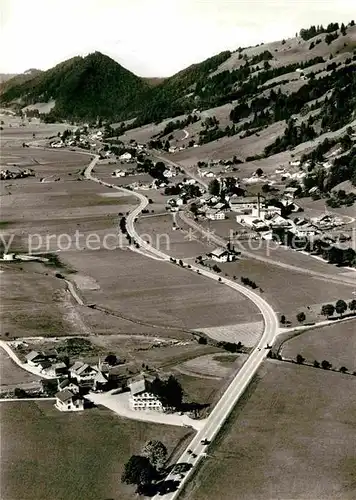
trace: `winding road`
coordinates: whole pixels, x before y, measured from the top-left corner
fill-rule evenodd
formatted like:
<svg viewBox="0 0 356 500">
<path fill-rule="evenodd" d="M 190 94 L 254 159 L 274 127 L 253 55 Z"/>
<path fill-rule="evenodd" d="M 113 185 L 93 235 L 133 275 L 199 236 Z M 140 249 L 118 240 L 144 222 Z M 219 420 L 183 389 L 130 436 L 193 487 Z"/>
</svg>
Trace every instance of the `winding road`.
<svg viewBox="0 0 356 500">
<path fill-rule="evenodd" d="M 259 342 L 235 377 L 229 385 L 207 419 L 204 427 L 198 432 L 179 458 L 178 463 L 188 463 L 193 465 L 180 481 L 179 488 L 175 491 L 155 498 L 162 498 L 166 500 L 174 500 L 179 494 L 183 484 L 188 480 L 197 464 L 204 456 L 205 446 L 200 442 L 204 439 L 213 440 L 221 429 L 230 413 L 246 389 L 260 365 L 267 355 L 267 345 L 272 344 L 278 333 L 278 319 L 272 307 L 261 297 L 256 293 L 229 279 L 218 277 L 215 273 L 196 266 L 191 266 L 190 272 L 196 272 L 233 289 L 250 299 L 259 309 L 264 319 L 264 332 Z M 90 180 L 126 193 L 130 195 L 134 194 L 139 200 L 139 205 L 127 216 L 126 227 L 129 234 L 147 253 L 159 258 L 163 261 L 169 262 L 171 257 L 145 242 L 137 233 L 134 224 L 135 219 L 148 204 L 147 198 L 139 193 L 107 183 L 94 176 L 92 172 L 98 160 L 98 156 L 95 156 L 84 172 L 85 177 Z M 176 479 L 173 473 L 166 480 Z"/>
</svg>

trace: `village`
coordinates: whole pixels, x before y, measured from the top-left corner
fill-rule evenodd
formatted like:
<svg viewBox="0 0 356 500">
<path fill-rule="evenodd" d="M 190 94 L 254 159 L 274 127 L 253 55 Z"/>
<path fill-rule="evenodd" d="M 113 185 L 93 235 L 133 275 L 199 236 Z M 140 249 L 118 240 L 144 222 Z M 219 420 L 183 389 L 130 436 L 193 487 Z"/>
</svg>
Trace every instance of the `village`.
<svg viewBox="0 0 356 500">
<path fill-rule="evenodd" d="M 67 352 L 82 354 L 81 358 L 94 349 L 89 340 L 84 338 L 67 338 L 58 348 L 50 347 L 44 350 L 29 350 L 30 341 L 16 340 L 8 342 L 8 348 L 13 350 L 12 358 L 18 357 L 24 360 L 21 364 L 22 368 L 39 377 L 39 383 L 28 389 L 16 388 L 1 394 L 5 398 L 54 398 L 54 405 L 57 410 L 63 412 L 71 412 L 82 411 L 93 406 L 93 395 L 104 393 L 112 394 L 116 396 L 125 394 L 130 411 L 167 412 L 173 413 L 176 409 L 170 402 L 170 397 L 166 393 L 169 388 L 173 397 L 176 390 L 181 391 L 179 384 L 170 376 L 145 371 L 137 372 L 126 369 L 125 360 L 120 359 L 114 354 L 107 354 L 103 360 L 98 355 L 98 362 L 90 364 L 80 360 L 70 361 Z M 66 345 L 65 352 L 62 345 Z"/>
</svg>

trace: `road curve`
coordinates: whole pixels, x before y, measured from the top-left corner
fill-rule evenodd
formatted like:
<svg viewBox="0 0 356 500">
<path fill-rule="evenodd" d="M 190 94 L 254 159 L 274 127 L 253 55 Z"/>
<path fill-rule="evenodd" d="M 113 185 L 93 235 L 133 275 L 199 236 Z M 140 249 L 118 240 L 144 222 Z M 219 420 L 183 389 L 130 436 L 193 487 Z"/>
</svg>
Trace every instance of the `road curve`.
<svg viewBox="0 0 356 500">
<path fill-rule="evenodd" d="M 20 359 L 12 349 L 7 341 L 0 340 L 0 347 L 5 351 L 15 364 L 16 364 L 21 368 L 38 377 L 48 379 L 52 379 L 53 377 L 43 373 L 40 373 L 37 369 L 37 368 L 30 365 L 26 363 L 21 361 Z"/>
<path fill-rule="evenodd" d="M 246 389 L 260 365 L 265 358 L 268 352 L 265 348 L 267 344 L 272 344 L 278 333 L 278 320 L 276 314 L 270 305 L 256 293 L 229 279 L 221 278 L 211 271 L 195 266 L 191 266 L 190 272 L 197 272 L 204 276 L 217 281 L 237 291 L 247 297 L 257 306 L 264 318 L 264 332 L 259 342 L 211 412 L 203 429 L 197 432 L 190 444 L 184 451 L 177 462 L 189 463 L 193 466 L 180 482 L 180 488 L 174 492 L 154 498 L 163 498 L 167 500 L 174 500 L 179 494 L 182 486 L 189 478 L 195 467 L 204 455 L 204 447 L 201 443 L 201 439 L 213 440 L 222 427 L 233 408 Z M 85 177 L 90 180 L 113 188 L 131 195 L 134 194 L 140 201 L 139 206 L 134 209 L 126 219 L 126 225 L 129 235 L 145 249 L 150 253 L 164 261 L 170 261 L 170 256 L 147 244 L 137 233 L 134 226 L 135 219 L 148 204 L 147 198 L 139 193 L 107 183 L 94 176 L 91 172 L 99 158 L 95 157 L 85 170 Z M 194 459 L 188 449 L 197 455 Z M 166 479 L 175 479 L 174 474 Z"/>
</svg>

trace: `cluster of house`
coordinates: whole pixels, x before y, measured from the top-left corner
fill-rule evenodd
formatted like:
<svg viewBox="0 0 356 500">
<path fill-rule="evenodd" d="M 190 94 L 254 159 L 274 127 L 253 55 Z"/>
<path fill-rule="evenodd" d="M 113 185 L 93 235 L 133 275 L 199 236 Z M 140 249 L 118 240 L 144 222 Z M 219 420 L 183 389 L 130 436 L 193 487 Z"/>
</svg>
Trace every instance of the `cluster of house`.
<svg viewBox="0 0 356 500">
<path fill-rule="evenodd" d="M 55 395 L 56 400 L 55 407 L 61 411 L 76 411 L 84 409 L 84 398 L 82 397 L 83 389 L 96 391 L 103 390 L 108 386 L 109 378 L 109 365 L 100 362 L 95 366 L 91 366 L 81 361 L 77 361 L 69 367 L 62 361 L 58 361 L 58 356 L 56 350 L 50 350 L 45 353 L 36 351 L 32 351 L 26 355 L 26 361 L 31 367 L 36 367 L 39 375 L 43 375 L 46 379 L 50 378 L 57 381 L 58 385 L 58 391 Z"/>
<path fill-rule="evenodd" d="M 26 168 L 26 169 L 21 170 L 17 170 L 1 169 L 0 172 L 0 180 L 7 180 L 11 179 L 24 178 L 35 175 L 34 171 Z"/>
<path fill-rule="evenodd" d="M 151 387 L 153 378 L 143 374 L 133 378 L 123 375 L 123 371 L 119 365 L 115 366 L 111 365 L 107 362 L 101 362 L 100 358 L 97 365 L 93 366 L 80 361 L 76 361 L 69 367 L 63 362 L 58 360 L 58 356 L 56 350 L 50 350 L 45 353 L 37 351 L 32 351 L 26 355 L 26 362 L 31 366 L 37 368 L 39 375 L 44 375 L 46 379 L 50 378 L 56 382 L 58 390 L 55 395 L 55 407 L 60 411 L 80 411 L 84 409 L 84 399 L 83 394 L 89 391 L 105 391 L 114 386 L 118 389 L 124 390 L 129 389 L 130 393 L 129 398 L 129 405 L 132 410 L 146 410 L 163 411 L 163 406 L 159 398 L 152 392 Z"/>
</svg>

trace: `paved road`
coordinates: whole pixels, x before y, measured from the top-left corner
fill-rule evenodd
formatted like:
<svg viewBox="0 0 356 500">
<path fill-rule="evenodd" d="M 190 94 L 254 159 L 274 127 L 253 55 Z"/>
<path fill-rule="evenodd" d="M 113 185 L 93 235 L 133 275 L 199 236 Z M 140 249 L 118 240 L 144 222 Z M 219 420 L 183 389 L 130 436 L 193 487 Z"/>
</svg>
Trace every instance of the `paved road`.
<svg viewBox="0 0 356 500">
<path fill-rule="evenodd" d="M 44 397 L 42 398 L 2 398 L 1 397 L 0 402 L 23 402 L 42 401 L 56 401 L 56 398 L 48 397 Z"/>
<path fill-rule="evenodd" d="M 8 343 L 6 341 L 0 340 L 0 345 L 13 361 L 21 368 L 33 374 L 42 378 L 50 379 L 54 377 L 38 372 L 40 371 L 35 367 L 22 362 L 12 349 Z"/>
<path fill-rule="evenodd" d="M 203 457 L 205 448 L 201 443 L 202 439 L 212 440 L 221 429 L 231 411 L 246 389 L 261 363 L 265 358 L 268 352 L 265 348 L 268 344 L 272 344 L 278 333 L 278 320 L 276 314 L 268 303 L 256 293 L 229 279 L 221 278 L 221 285 L 228 286 L 249 298 L 260 310 L 264 319 L 264 332 L 258 344 L 228 387 L 216 405 L 207 419 L 204 428 L 197 433 L 178 461 L 184 463 L 190 463 L 193 467 L 180 482 L 180 489 L 172 493 L 156 497 L 172 500 L 177 497 L 183 484 L 188 480 L 194 468 Z M 150 253 L 164 261 L 170 261 L 170 256 L 147 244 L 137 233 L 134 226 L 135 219 L 148 204 L 147 198 L 139 193 L 112 185 L 112 188 L 135 195 L 139 200 L 139 206 L 134 209 L 126 219 L 126 228 L 131 237 Z M 86 178 L 107 186 L 110 185 L 93 176 L 92 171 L 97 161 L 97 156 L 92 161 L 85 171 Z M 193 265 L 189 272 L 196 272 L 218 282 L 219 278 L 215 273 Z M 196 454 L 195 458 L 187 451 L 189 450 Z M 173 475 L 166 479 L 176 479 Z"/>
</svg>

